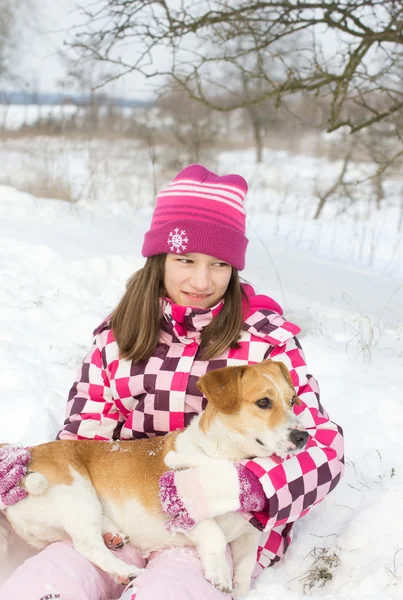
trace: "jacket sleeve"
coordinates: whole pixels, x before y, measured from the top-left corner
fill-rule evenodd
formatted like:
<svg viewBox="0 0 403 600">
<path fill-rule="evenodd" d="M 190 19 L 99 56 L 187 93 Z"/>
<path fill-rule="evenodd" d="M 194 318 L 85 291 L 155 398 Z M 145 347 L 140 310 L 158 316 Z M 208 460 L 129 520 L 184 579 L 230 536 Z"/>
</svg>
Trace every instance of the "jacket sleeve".
<svg viewBox="0 0 403 600">
<path fill-rule="evenodd" d="M 121 425 L 124 419 L 114 402 L 110 385 L 107 367 L 104 361 L 102 344 L 100 335 L 96 335 L 92 346 L 79 369 L 76 379 L 70 391 L 67 404 L 66 418 L 62 430 L 57 434 L 57 439 L 88 440 L 109 440 L 118 438 Z"/>
<path fill-rule="evenodd" d="M 261 513 L 255 513 L 251 522 L 260 529 L 267 531 L 274 527 L 293 522 L 303 516 L 316 504 L 322 501 L 325 497 L 338 483 L 343 473 L 344 465 L 344 454 L 343 433 L 341 427 L 330 420 L 320 401 L 318 383 L 312 375 L 307 374 L 304 353 L 296 337 L 290 339 L 284 344 L 270 349 L 265 357 L 283 362 L 289 369 L 297 393 L 301 401 L 301 405 L 295 405 L 294 410 L 303 426 L 307 429 L 310 436 L 305 449 L 273 466 L 272 459 L 258 458 L 244 462 L 245 466 L 258 476 L 268 499 L 268 510 Z"/>
</svg>

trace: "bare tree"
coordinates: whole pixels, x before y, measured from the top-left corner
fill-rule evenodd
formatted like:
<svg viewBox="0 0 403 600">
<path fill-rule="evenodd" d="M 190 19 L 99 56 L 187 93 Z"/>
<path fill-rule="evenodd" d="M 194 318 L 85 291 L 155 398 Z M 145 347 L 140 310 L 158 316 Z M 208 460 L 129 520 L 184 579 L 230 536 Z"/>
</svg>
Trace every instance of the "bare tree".
<svg viewBox="0 0 403 600">
<path fill-rule="evenodd" d="M 10 74 L 9 69 L 9 62 L 12 49 L 14 45 L 13 34 L 15 15 L 13 10 L 11 0 L 0 0 L 0 81 L 8 78 Z"/>
<path fill-rule="evenodd" d="M 316 190 L 316 194 L 318 198 L 318 203 L 313 218 L 318 219 L 321 215 L 327 201 L 332 198 L 339 196 L 342 196 L 352 202 L 355 200 L 349 189 L 346 179 L 347 172 L 351 161 L 353 146 L 354 145 L 350 144 L 344 156 L 341 168 L 335 179 L 326 190 L 320 191 L 318 187 Z"/>
<path fill-rule="evenodd" d="M 264 58 L 261 53 L 257 53 L 253 58 L 255 65 L 253 70 L 248 68 L 249 73 L 245 70 L 239 73 L 243 95 L 244 112 L 252 130 L 256 156 L 256 163 L 261 163 L 263 158 L 264 138 L 270 126 L 276 117 L 275 103 L 273 99 L 263 100 L 257 104 L 253 100 L 262 96 L 263 90 L 265 83 L 260 74 L 263 69 Z"/>
<path fill-rule="evenodd" d="M 177 168 L 182 166 L 184 162 L 200 162 L 204 151 L 211 155 L 221 129 L 216 112 L 211 108 L 190 98 L 181 87 L 171 86 L 160 98 L 156 104 L 161 124 L 160 128 L 170 135 L 179 151 L 176 155 L 176 160 L 171 156 L 172 167 Z"/>
<path fill-rule="evenodd" d="M 189 0 L 100 0 L 96 9 L 87 8 L 88 24 L 75 40 L 75 46 L 101 60 L 115 64 L 118 70 L 114 77 L 136 70 L 151 78 L 162 73 L 169 74 L 193 96 L 223 111 L 246 105 L 245 100 L 237 82 L 232 88 L 222 76 L 242 72 L 247 76 L 252 74 L 245 64 L 245 57 L 262 53 L 271 65 L 269 73 L 263 65 L 259 76 L 264 83 L 261 92 L 246 102 L 253 104 L 301 91 L 330 96 L 331 104 L 328 126 L 329 132 L 345 124 L 355 132 L 402 110 L 403 96 L 400 85 L 403 62 L 403 3 L 399 0 L 237 0 L 208 0 L 201 2 Z M 171 64 L 161 69 L 155 59 L 155 48 L 163 48 L 170 52 Z M 232 104 L 220 103 L 218 92 L 221 88 L 226 100 L 231 93 Z M 291 50 L 284 53 L 284 44 L 290 45 Z M 299 60 L 299 68 L 295 68 L 296 56 Z M 127 52 L 127 44 L 131 44 L 131 51 Z M 351 107 L 360 109 L 356 114 Z"/>
<path fill-rule="evenodd" d="M 16 73 L 13 68 L 13 60 L 21 43 L 22 35 L 21 37 L 19 29 L 24 23 L 24 19 L 29 12 L 32 15 L 33 6 L 31 0 L 0 0 L 0 83 L 17 80 Z"/>
<path fill-rule="evenodd" d="M 372 212 L 371 207 L 379 211 L 383 205 L 388 203 L 386 175 L 400 176 L 403 152 L 402 136 L 397 123 L 384 122 L 367 128 L 352 136 L 344 135 L 339 141 L 337 149 L 343 151 L 341 166 L 331 182 L 321 181 L 319 176 L 316 185 L 315 192 L 318 202 L 313 219 L 319 219 L 327 201 L 337 200 L 342 206 L 337 214 L 341 214 L 353 204 L 359 202 L 364 197 L 366 201 L 368 213 Z M 397 210 L 402 210 L 403 200 Z M 397 229 L 400 230 L 401 223 L 397 223 Z"/>
<path fill-rule="evenodd" d="M 113 108 L 108 101 L 107 96 L 101 92 L 95 93 L 96 86 L 102 78 L 110 78 L 112 69 L 90 57 L 80 60 L 64 50 L 60 50 L 58 55 L 63 68 L 64 77 L 58 83 L 61 90 L 75 90 L 81 96 L 81 100 L 76 109 L 73 118 L 69 110 L 66 116 L 67 120 L 65 124 L 67 128 L 77 128 L 88 131 L 94 132 L 100 129 L 104 126 L 102 116 L 107 116 L 108 127 L 110 127 L 113 120 Z"/>
</svg>

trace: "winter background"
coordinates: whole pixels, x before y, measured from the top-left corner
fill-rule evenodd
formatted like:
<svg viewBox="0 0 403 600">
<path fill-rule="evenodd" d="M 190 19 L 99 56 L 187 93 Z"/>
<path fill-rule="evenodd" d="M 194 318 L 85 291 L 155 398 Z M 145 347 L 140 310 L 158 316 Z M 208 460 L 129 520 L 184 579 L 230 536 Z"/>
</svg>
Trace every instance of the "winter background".
<svg viewBox="0 0 403 600">
<path fill-rule="evenodd" d="M 248 597 L 252 600 L 300 600 L 306 596 L 326 600 L 392 600 L 403 596 L 403 521 L 400 514 L 403 500 L 403 415 L 402 411 L 403 365 L 403 235 L 400 227 L 402 182 L 398 173 L 385 181 L 386 198 L 381 211 L 368 204 L 369 184 L 360 186 L 353 204 L 340 197 L 328 203 L 319 221 L 312 219 L 319 189 L 326 189 L 340 171 L 341 162 L 311 153 L 278 150 L 265 148 L 262 164 L 256 165 L 252 149 L 220 150 L 203 161 L 207 167 L 222 174 L 234 171 L 243 175 L 251 185 L 246 203 L 249 244 L 244 279 L 253 284 L 257 292 L 273 296 L 283 307 L 286 318 L 302 326 L 300 337 L 310 370 L 319 380 L 323 403 L 332 418 L 344 428 L 346 447 L 346 470 L 344 479 L 325 501 L 295 525 L 293 542 L 282 562 L 262 574 Z M 156 187 L 164 186 L 176 172 L 169 166 L 154 167 L 148 148 L 137 140 L 10 135 L 21 125 L 37 118 L 37 108 L 0 106 L 3 132 L 0 142 L 0 379 L 3 388 L 0 406 L 0 440 L 28 445 L 53 440 L 63 421 L 67 395 L 77 369 L 92 342 L 92 331 L 113 308 L 123 293 L 127 278 L 142 265 L 141 245 L 151 217 Z M 0 582 L 33 551 L 11 533 L 0 515 Z M 351 164 L 351 175 L 364 180 L 372 165 L 364 162 Z M 55 197 L 42 198 L 43 182 L 51 179 Z M 56 119 L 58 109 L 47 108 Z"/>
</svg>

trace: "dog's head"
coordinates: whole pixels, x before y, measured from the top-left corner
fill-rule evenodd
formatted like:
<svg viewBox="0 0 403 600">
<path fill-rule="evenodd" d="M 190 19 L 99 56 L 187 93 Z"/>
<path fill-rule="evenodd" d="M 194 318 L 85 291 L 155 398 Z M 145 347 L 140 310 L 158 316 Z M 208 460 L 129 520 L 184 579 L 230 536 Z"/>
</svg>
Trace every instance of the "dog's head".
<svg viewBox="0 0 403 600">
<path fill-rule="evenodd" d="M 304 447 L 308 438 L 308 433 L 299 423 L 293 409 L 294 404 L 300 404 L 287 367 L 281 362 L 267 360 L 259 364 L 222 368 L 207 373 L 199 379 L 197 385 L 206 397 L 209 403 L 205 412 L 205 418 L 201 424 L 205 432 L 210 426 L 212 417 L 218 416 L 225 426 L 233 432 L 245 451 L 245 456 L 256 457 L 266 457 L 275 454 L 283 457 Z"/>
</svg>

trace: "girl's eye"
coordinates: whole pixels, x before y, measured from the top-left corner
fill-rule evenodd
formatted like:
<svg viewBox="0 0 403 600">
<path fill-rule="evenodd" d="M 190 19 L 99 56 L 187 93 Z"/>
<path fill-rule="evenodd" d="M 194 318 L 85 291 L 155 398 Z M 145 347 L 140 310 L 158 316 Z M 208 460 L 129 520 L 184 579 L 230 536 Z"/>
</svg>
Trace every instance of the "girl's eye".
<svg viewBox="0 0 403 600">
<path fill-rule="evenodd" d="M 214 263 L 215 266 L 223 267 L 227 267 L 229 266 L 228 263 L 222 262 L 217 262 L 219 263 Z"/>
<path fill-rule="evenodd" d="M 193 262 L 189 259 L 183 258 L 178 258 L 180 259 L 176 259 L 183 264 L 189 264 Z"/>
</svg>

